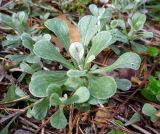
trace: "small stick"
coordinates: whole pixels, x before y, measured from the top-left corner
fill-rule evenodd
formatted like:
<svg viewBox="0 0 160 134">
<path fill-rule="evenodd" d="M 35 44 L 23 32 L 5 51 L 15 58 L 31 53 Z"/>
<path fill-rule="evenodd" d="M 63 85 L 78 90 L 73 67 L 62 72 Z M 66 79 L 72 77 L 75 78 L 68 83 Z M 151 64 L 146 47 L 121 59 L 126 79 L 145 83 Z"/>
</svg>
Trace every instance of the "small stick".
<svg viewBox="0 0 160 134">
<path fill-rule="evenodd" d="M 73 122 L 71 128 L 68 133 L 69 134 L 71 134 L 74 126 L 76 123 L 80 115 L 80 111 L 77 112 L 79 113 L 77 113 Z"/>
<path fill-rule="evenodd" d="M 14 103 L 19 101 L 24 100 L 29 98 L 29 95 L 27 95 L 25 96 L 15 100 L 9 101 L 0 102 L 0 105 L 2 105 Z"/>
<path fill-rule="evenodd" d="M 52 117 L 50 117 L 45 121 L 43 122 L 41 126 L 37 128 L 37 129 L 34 133 L 34 134 L 38 134 L 41 129 L 45 127 L 43 126 L 45 126 L 50 122 L 50 118 Z"/>
<path fill-rule="evenodd" d="M 149 127 L 151 126 L 146 125 L 148 126 L 145 127 L 149 129 L 156 134 L 160 134 L 160 131 L 159 133 L 156 129 Z"/>
<path fill-rule="evenodd" d="M 38 126 L 28 120 L 27 120 L 24 118 L 20 116 L 19 118 L 20 118 L 21 123 L 25 124 L 29 124 L 31 126 L 36 129 L 38 128 Z"/>
<path fill-rule="evenodd" d="M 0 108 L 0 110 L 13 111 L 25 112 L 24 111 L 24 109 L 19 109 L 7 108 Z"/>
<path fill-rule="evenodd" d="M 45 134 L 45 127 L 43 127 L 41 131 L 41 134 Z M 42 122 L 43 125 L 45 123 L 43 119 Z"/>
</svg>

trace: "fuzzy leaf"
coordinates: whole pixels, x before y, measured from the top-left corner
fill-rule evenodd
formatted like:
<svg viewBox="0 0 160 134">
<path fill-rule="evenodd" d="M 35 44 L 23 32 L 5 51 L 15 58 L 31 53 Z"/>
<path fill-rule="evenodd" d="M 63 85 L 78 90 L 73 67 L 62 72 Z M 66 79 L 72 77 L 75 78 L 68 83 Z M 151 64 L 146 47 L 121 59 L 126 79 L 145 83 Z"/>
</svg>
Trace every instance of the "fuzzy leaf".
<svg viewBox="0 0 160 134">
<path fill-rule="evenodd" d="M 67 71 L 67 76 L 73 78 L 82 77 L 80 76 L 85 76 L 86 75 L 86 71 L 84 70 L 85 71 L 77 70 L 71 70 Z"/>
<path fill-rule="evenodd" d="M 50 19 L 48 20 L 44 23 L 46 27 L 50 30 L 55 33 L 55 34 L 63 45 L 66 50 L 67 50 L 68 52 L 70 43 L 69 36 L 69 29 L 66 23 L 62 20 L 55 18 L 54 19 Z"/>
<path fill-rule="evenodd" d="M 79 87 L 73 95 L 74 96 L 78 96 L 78 99 L 74 102 L 77 103 L 84 103 L 85 102 L 89 99 L 90 95 L 90 94 L 89 90 L 85 87 L 80 87 L 80 89 Z"/>
<path fill-rule="evenodd" d="M 114 70 L 114 69 L 123 68 L 128 68 L 136 70 L 140 67 L 141 59 L 136 53 L 128 52 L 127 52 L 123 54 L 111 65 L 106 67 L 104 67 L 100 69 L 98 69 L 92 72 L 93 73 L 99 73 L 110 72 Z"/>
<path fill-rule="evenodd" d="M 53 93 L 52 95 L 51 93 L 50 100 L 50 105 L 56 106 L 62 104 L 62 100 L 61 102 L 59 95 L 55 93 Z"/>
<path fill-rule="evenodd" d="M 134 14 L 133 15 L 131 19 L 128 19 L 128 23 L 129 23 L 132 29 L 137 31 L 142 29 L 144 25 L 144 24 L 146 21 L 146 15 L 139 12 L 137 12 Z"/>
<path fill-rule="evenodd" d="M 73 66 L 60 54 L 52 43 L 46 40 L 42 40 L 37 42 L 36 43 L 34 46 L 34 50 L 33 48 L 34 53 L 40 57 L 45 59 L 50 60 L 56 61 L 62 63 L 65 67 L 69 68 L 73 68 Z"/>
<path fill-rule="evenodd" d="M 53 114 L 50 121 L 52 126 L 58 129 L 60 129 L 64 128 L 67 124 L 67 120 L 65 116 L 64 115 L 63 110 L 61 107 L 57 112 Z"/>
<path fill-rule="evenodd" d="M 89 77 L 89 87 L 88 87 L 92 96 L 98 99 L 107 99 L 113 96 L 116 92 L 117 86 L 115 80 L 111 77 Z"/>
<path fill-rule="evenodd" d="M 139 121 L 140 121 L 140 117 L 139 112 L 138 114 L 137 112 L 133 114 L 129 121 L 126 122 L 125 125 L 126 126 L 133 124 Z"/>
<path fill-rule="evenodd" d="M 106 48 L 110 45 L 109 42 L 111 41 L 112 37 L 110 33 L 111 32 L 105 31 L 103 31 L 99 33 L 94 37 L 93 36 L 92 44 L 91 48 L 87 56 L 88 58 L 92 55 L 94 55 L 96 57 L 102 50 Z"/>
<path fill-rule="evenodd" d="M 131 87 L 131 82 L 129 80 L 125 79 L 120 79 L 116 78 L 115 80 L 117 84 L 117 88 L 123 91 L 126 91 L 130 89 Z"/>
<path fill-rule="evenodd" d="M 98 23 L 98 21 L 96 17 L 90 15 L 86 15 L 88 16 L 83 16 L 85 17 L 81 18 L 78 24 L 78 30 L 80 34 L 81 42 L 83 45 L 84 46 L 88 46 L 89 43 L 92 38 L 96 33 L 98 29 L 97 21 Z"/>
<path fill-rule="evenodd" d="M 150 117 L 150 118 L 152 122 L 156 122 L 158 119 L 158 117 L 156 115 L 157 110 L 156 109 L 153 105 L 146 103 L 145 105 L 144 103 L 142 110 L 143 114 L 144 114 Z"/>
<path fill-rule="evenodd" d="M 69 48 L 69 52 L 72 57 L 73 57 L 79 64 L 82 59 L 84 54 L 84 48 L 82 44 L 78 42 L 75 42 L 71 44 Z"/>
<path fill-rule="evenodd" d="M 65 82 L 67 78 L 66 77 L 66 73 L 62 71 L 61 72 L 55 71 L 41 71 L 34 73 L 32 76 L 31 81 L 29 85 L 29 90 L 33 96 L 38 97 L 44 97 L 48 96 L 47 91 L 48 86 L 51 84 L 57 84 L 61 85 L 65 83 L 63 82 Z"/>
<path fill-rule="evenodd" d="M 48 98 L 45 98 L 43 99 L 33 106 L 31 113 L 34 118 L 38 120 L 40 120 L 44 119 L 47 114 L 47 112 L 49 108 L 49 102 Z"/>
</svg>

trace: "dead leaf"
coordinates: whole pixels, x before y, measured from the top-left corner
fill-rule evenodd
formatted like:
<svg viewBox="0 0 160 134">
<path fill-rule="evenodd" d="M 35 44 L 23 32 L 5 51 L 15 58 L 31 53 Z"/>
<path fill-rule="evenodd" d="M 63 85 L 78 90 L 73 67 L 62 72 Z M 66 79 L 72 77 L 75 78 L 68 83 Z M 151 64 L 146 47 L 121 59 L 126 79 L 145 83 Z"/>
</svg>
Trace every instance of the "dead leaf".
<svg viewBox="0 0 160 134">
<path fill-rule="evenodd" d="M 94 119 L 96 122 L 97 127 L 99 127 L 100 128 L 105 126 L 107 122 L 108 119 L 109 121 L 112 117 L 112 110 L 104 108 L 100 108 L 102 109 L 99 109 L 96 113 L 95 119 Z"/>
<path fill-rule="evenodd" d="M 60 19 L 66 22 L 68 26 L 69 30 L 69 33 L 70 43 L 76 42 L 80 42 L 80 37 L 77 26 L 73 25 L 69 19 L 68 19 L 66 15 L 62 14 L 63 15 L 60 15 L 57 17 L 56 18 Z M 52 35 L 51 41 L 54 42 L 54 43 L 60 50 L 61 53 L 63 50 L 63 46 L 59 40 L 56 36 Z"/>
<path fill-rule="evenodd" d="M 136 84 L 141 85 L 142 81 L 138 79 L 140 78 L 136 77 L 131 77 L 131 82 Z"/>
<path fill-rule="evenodd" d="M 156 111 L 156 116 L 160 117 L 160 111 L 158 111 L 157 113 Z"/>
</svg>

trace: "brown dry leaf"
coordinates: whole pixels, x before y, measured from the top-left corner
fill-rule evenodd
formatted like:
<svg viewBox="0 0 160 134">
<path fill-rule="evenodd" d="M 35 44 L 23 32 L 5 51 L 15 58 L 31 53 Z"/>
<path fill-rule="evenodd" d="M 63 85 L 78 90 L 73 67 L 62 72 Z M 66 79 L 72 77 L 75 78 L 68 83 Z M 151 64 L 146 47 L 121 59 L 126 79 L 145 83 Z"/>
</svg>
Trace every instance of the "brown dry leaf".
<svg viewBox="0 0 160 134">
<path fill-rule="evenodd" d="M 94 119 L 98 127 L 100 128 L 105 126 L 107 122 L 108 119 L 109 121 L 112 117 L 112 111 L 108 109 L 104 108 L 100 108 L 102 109 L 99 109 L 96 113 L 95 119 Z"/>
<path fill-rule="evenodd" d="M 141 85 L 142 81 L 138 79 L 140 78 L 136 77 L 131 77 L 131 82 L 136 84 Z"/>
<path fill-rule="evenodd" d="M 55 18 L 58 18 L 64 20 L 67 24 L 69 28 L 69 33 L 70 41 L 71 43 L 75 42 L 79 42 L 80 41 L 80 37 L 77 26 L 73 25 L 69 19 L 67 19 L 67 16 L 63 14 Z"/>
<path fill-rule="evenodd" d="M 158 111 L 157 113 L 156 111 L 156 116 L 160 117 L 160 111 Z"/>
<path fill-rule="evenodd" d="M 67 16 L 63 14 L 61 15 L 60 15 L 57 17 L 56 18 L 60 19 L 66 22 L 68 26 L 69 30 L 69 33 L 70 43 L 77 42 L 81 41 L 80 40 L 80 37 L 77 26 L 73 25 L 69 19 L 67 19 Z M 60 42 L 58 38 L 56 36 L 52 35 L 52 37 L 51 41 L 55 43 L 55 45 L 59 48 L 62 53 L 63 50 L 63 46 Z"/>
</svg>

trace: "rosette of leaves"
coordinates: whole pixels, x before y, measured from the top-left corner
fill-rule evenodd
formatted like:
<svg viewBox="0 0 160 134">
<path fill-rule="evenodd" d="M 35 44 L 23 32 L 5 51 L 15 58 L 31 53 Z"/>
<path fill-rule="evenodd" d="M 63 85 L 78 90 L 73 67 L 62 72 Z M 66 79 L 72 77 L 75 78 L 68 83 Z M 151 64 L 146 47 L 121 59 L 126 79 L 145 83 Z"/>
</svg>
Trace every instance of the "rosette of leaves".
<svg viewBox="0 0 160 134">
<path fill-rule="evenodd" d="M 104 75 L 109 72 L 115 69 L 122 68 L 130 68 L 136 70 L 139 68 L 141 60 L 139 56 L 135 53 L 129 52 L 122 54 L 112 65 L 105 67 L 101 68 L 93 66 L 91 63 L 101 51 L 109 46 L 112 39 L 112 34 L 108 31 L 102 31 L 98 32 L 99 28 L 97 24 L 98 20 L 95 16 L 88 15 L 81 18 L 78 24 L 78 30 L 80 34 L 80 42 L 70 43 L 69 36 L 69 30 L 65 22 L 56 18 L 47 20 L 44 24 L 50 30 L 57 36 L 67 52 L 70 54 L 71 60 L 66 59 L 59 53 L 54 45 L 50 41 L 46 40 L 41 40 L 35 43 L 33 51 L 36 55 L 44 59 L 58 62 L 68 69 L 68 71 L 39 71 L 33 74 L 29 86 L 29 90 L 32 95 L 36 97 L 40 98 L 36 105 L 32 108 L 31 113 L 35 118 L 40 120 L 44 118 L 47 114 L 48 109 L 52 106 L 55 106 L 57 109 L 56 113 L 53 114 L 50 121 L 52 126 L 58 129 L 64 128 L 67 124 L 67 120 L 63 112 L 64 106 L 73 104 L 78 107 L 83 107 L 83 105 L 96 104 L 103 103 L 110 98 L 116 93 L 117 87 L 116 81 L 112 77 Z"/>
<path fill-rule="evenodd" d="M 113 10 L 114 8 L 115 12 L 118 12 L 127 13 L 136 11 L 140 6 L 141 8 L 141 5 L 146 3 L 146 1 L 144 0 L 145 1 L 137 0 L 112 0 Z"/>
<path fill-rule="evenodd" d="M 106 30 L 110 30 L 110 31 L 112 35 L 112 39 L 110 43 L 111 44 L 113 44 L 117 42 L 122 42 L 125 44 L 130 44 L 133 50 L 140 53 L 144 53 L 147 49 L 147 48 L 139 42 L 143 41 L 144 39 L 148 39 L 153 37 L 153 33 L 145 30 L 143 28 L 146 21 L 146 16 L 145 14 L 138 11 L 130 13 L 128 16 L 128 20 L 127 21 L 122 18 L 122 17 L 114 19 L 111 20 L 112 16 L 113 9 L 109 8 L 99 8 L 95 5 L 93 4 L 89 6 L 89 8 L 92 14 L 98 18 L 99 20 L 98 24 L 100 25 L 100 31 L 105 29 Z M 116 53 L 120 53 L 117 47 L 113 45 L 111 45 L 110 48 L 113 49 Z M 101 21 L 102 19 L 103 21 L 103 22 Z"/>
<path fill-rule="evenodd" d="M 35 38 L 34 34 L 38 31 L 36 29 L 37 25 L 34 25 L 34 26 L 30 28 L 28 25 L 28 16 L 25 12 L 21 11 L 22 12 L 13 13 L 12 16 L 7 15 L 2 13 L 0 13 L 0 22 L 2 26 L 2 29 L 6 31 L 15 31 L 10 34 L 6 36 L 6 40 L 3 41 L 2 44 L 5 49 L 22 48 L 23 46 L 23 49 L 27 50 L 27 53 L 23 54 L 10 54 L 4 57 L 11 60 L 17 62 L 15 63 L 20 64 L 20 68 L 25 72 L 31 74 L 41 69 L 40 62 L 40 58 L 33 53 L 33 46 L 35 43 L 37 39 L 33 39 Z M 45 34 L 43 38 L 42 36 L 41 39 L 45 38 Z"/>
</svg>

